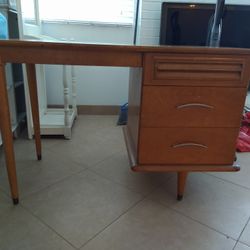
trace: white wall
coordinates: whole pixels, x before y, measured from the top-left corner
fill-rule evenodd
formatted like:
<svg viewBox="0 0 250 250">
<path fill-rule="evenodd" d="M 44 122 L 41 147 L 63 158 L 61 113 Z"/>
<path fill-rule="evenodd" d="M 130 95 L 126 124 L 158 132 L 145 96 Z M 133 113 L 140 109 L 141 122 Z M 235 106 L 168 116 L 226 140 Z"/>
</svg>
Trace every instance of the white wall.
<svg viewBox="0 0 250 250">
<path fill-rule="evenodd" d="M 137 40 L 138 44 L 147 45 L 155 45 L 159 44 L 160 21 L 161 13 L 161 6 L 162 2 L 180 2 L 186 3 L 184 2 L 201 3 L 216 3 L 216 0 L 141 0 L 142 2 L 142 7 L 141 5 L 142 11 L 140 21 L 140 36 Z M 250 5 L 250 0 L 226 0 L 226 4 L 235 4 Z"/>
<path fill-rule="evenodd" d="M 112 68 L 108 67 L 82 67 L 76 66 L 77 88 L 77 105 L 121 105 L 128 101 L 128 68 L 120 68 L 116 67 Z M 59 39 L 65 39 L 69 40 L 73 39 L 85 43 L 100 43 L 123 44 L 133 44 L 133 28 L 124 26 L 103 26 L 79 24 L 42 23 L 42 33 Z M 54 65 L 46 66 L 46 72 L 47 92 L 48 104 L 63 104 L 62 72 L 62 66 Z"/>
</svg>

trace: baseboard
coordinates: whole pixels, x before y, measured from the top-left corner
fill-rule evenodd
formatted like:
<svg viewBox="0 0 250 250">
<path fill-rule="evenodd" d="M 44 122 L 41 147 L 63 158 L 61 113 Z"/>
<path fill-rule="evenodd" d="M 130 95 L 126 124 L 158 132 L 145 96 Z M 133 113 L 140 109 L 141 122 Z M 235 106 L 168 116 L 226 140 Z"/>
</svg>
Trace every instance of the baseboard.
<svg viewBox="0 0 250 250">
<path fill-rule="evenodd" d="M 117 115 L 119 114 L 120 106 L 112 105 L 79 105 L 77 106 L 78 114 L 83 115 Z M 49 105 L 48 108 L 63 108 L 63 105 Z"/>
</svg>

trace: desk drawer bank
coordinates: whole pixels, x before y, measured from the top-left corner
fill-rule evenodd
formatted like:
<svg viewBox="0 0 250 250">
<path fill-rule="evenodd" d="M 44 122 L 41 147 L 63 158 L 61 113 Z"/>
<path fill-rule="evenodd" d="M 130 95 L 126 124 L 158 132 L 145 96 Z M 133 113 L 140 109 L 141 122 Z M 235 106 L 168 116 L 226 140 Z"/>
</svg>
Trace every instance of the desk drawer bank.
<svg viewBox="0 0 250 250">
<path fill-rule="evenodd" d="M 143 58 L 143 68 L 131 68 L 130 73 L 128 119 L 127 126 L 123 129 L 130 161 L 133 170 L 139 172 L 178 172 L 177 199 L 181 200 L 183 196 L 188 172 L 194 172 L 224 171 L 231 172 L 241 169 L 235 164 L 235 157 L 236 141 L 239 131 L 243 109 L 249 81 L 249 56 L 230 54 L 230 50 L 223 54 L 217 54 L 208 50 L 206 54 L 201 54 L 198 50 L 191 53 L 147 53 Z"/>
</svg>

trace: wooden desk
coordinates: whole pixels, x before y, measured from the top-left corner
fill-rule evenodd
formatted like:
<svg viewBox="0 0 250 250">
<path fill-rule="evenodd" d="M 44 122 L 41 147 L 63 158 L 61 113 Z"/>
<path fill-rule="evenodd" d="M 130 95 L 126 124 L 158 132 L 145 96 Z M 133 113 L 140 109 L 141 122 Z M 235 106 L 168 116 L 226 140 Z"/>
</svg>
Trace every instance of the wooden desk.
<svg viewBox="0 0 250 250">
<path fill-rule="evenodd" d="M 101 45 L 94 45 L 74 43 L 64 43 L 29 41 L 0 41 L 0 126 L 3 139 L 7 168 L 11 192 L 14 204 L 18 204 L 18 190 L 9 109 L 7 97 L 5 73 L 5 63 L 26 63 L 35 135 L 37 157 L 40 161 L 42 156 L 41 147 L 37 91 L 35 69 L 35 64 L 56 64 L 106 66 L 120 66 L 137 68 L 131 76 L 129 95 L 129 117 L 127 129 L 125 129 L 125 137 L 132 167 L 136 171 L 173 171 L 179 174 L 178 194 L 180 199 L 183 193 L 187 174 L 190 171 L 239 171 L 238 167 L 233 166 L 235 143 L 240 125 L 240 121 L 248 83 L 250 78 L 250 50 L 242 49 L 226 49 L 183 47 L 145 46 Z M 206 108 L 215 114 L 205 119 L 208 115 L 190 119 L 187 112 L 180 121 L 173 110 L 163 110 L 171 104 L 163 100 L 178 100 L 178 94 L 200 97 L 207 96 L 208 101 L 211 93 L 216 96 L 217 91 L 223 96 L 223 106 L 218 97 L 214 99 L 214 106 L 197 102 L 191 103 L 192 108 L 199 108 L 195 112 L 200 115 Z M 190 134 L 188 128 L 193 129 L 191 134 L 208 140 L 209 146 L 191 141 L 172 144 L 172 148 L 163 154 L 159 148 L 164 146 L 163 138 L 168 135 L 181 134 L 185 137 Z M 225 140 L 225 148 L 222 153 L 222 157 L 210 151 L 201 157 L 194 157 L 194 148 L 205 149 L 213 146 L 213 140 L 215 145 L 220 144 L 218 150 L 222 148 L 222 140 Z M 190 103 L 183 103 L 177 105 L 177 109 L 185 109 L 190 107 Z M 229 128 L 220 139 L 214 139 L 221 134 L 219 128 Z M 231 113 L 226 108 L 225 102 L 229 105 Z M 172 149 L 182 149 L 178 154 Z M 171 138 L 170 145 L 177 138 Z M 226 98 L 232 98 L 231 102 Z M 225 120 L 219 118 L 224 116 Z M 184 130 L 184 134 L 179 132 Z M 214 136 L 212 141 L 210 136 Z M 182 150 L 187 147 L 187 151 Z"/>
</svg>

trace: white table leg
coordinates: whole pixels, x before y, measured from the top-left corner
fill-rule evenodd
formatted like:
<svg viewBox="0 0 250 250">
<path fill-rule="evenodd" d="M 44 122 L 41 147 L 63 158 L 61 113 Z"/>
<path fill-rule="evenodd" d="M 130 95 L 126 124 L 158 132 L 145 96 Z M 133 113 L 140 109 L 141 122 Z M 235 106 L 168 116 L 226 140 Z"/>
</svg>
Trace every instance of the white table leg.
<svg viewBox="0 0 250 250">
<path fill-rule="evenodd" d="M 71 66 L 71 70 L 72 84 L 72 107 L 74 111 L 76 118 L 78 114 L 77 109 L 77 93 L 76 95 L 77 89 L 76 91 L 77 85 L 76 80 L 75 67 L 73 66 Z"/>
<path fill-rule="evenodd" d="M 65 124 L 64 131 L 64 135 L 66 139 L 70 139 L 71 137 L 70 117 L 69 100 L 69 88 L 67 78 L 66 65 L 63 65 L 63 78 L 64 96 L 64 126 Z"/>
</svg>

